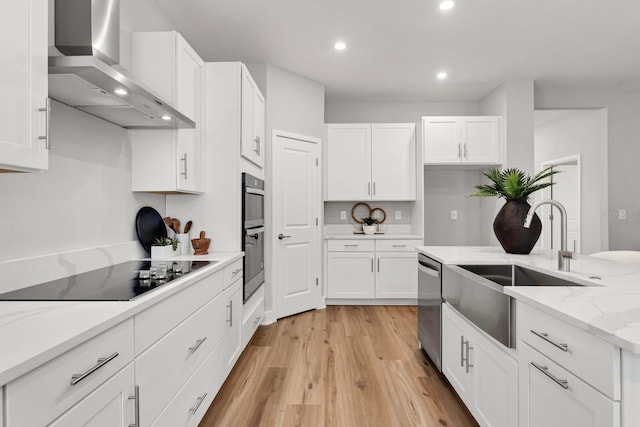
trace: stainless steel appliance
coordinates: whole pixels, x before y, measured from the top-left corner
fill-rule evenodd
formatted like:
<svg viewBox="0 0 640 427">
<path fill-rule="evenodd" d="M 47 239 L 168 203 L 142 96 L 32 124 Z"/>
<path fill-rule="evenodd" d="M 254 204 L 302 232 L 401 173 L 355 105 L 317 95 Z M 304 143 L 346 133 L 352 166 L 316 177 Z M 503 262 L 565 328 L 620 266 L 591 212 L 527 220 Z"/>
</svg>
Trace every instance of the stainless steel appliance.
<svg viewBox="0 0 640 427">
<path fill-rule="evenodd" d="M 84 1 L 70 0 L 55 0 L 55 46 L 49 49 L 49 97 L 125 128 L 195 128 L 195 123 L 149 90 L 132 76 L 127 74 L 122 68 L 118 67 L 120 47 L 119 0 L 88 0 Z"/>
<path fill-rule="evenodd" d="M 217 261 L 184 261 L 174 262 L 161 260 L 155 261 L 131 261 L 102 268 L 9 292 L 0 295 L 0 301 L 127 301 L 184 276 L 202 267 L 215 263 Z"/>
<path fill-rule="evenodd" d="M 243 262 L 244 264 L 244 282 L 243 299 L 245 303 L 264 282 L 264 234 L 265 230 L 264 209 L 264 181 L 247 173 L 242 173 L 242 242 L 245 254 Z"/>
<path fill-rule="evenodd" d="M 420 344 L 437 368 L 441 371 L 441 314 L 442 292 L 442 265 L 438 262 L 430 258 L 423 254 L 419 254 L 418 259 L 418 340 Z"/>
</svg>

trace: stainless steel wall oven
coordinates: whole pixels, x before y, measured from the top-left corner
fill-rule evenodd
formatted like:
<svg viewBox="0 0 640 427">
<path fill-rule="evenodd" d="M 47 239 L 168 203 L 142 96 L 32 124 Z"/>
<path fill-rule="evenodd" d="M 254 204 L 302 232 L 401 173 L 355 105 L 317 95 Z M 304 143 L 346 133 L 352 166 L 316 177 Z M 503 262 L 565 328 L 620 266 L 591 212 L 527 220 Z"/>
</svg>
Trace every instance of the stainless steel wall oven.
<svg viewBox="0 0 640 427">
<path fill-rule="evenodd" d="M 245 254 L 244 259 L 244 282 L 243 299 L 245 303 L 250 297 L 264 282 L 264 234 L 265 230 L 264 209 L 264 181 L 249 174 L 243 172 L 242 177 L 242 241 Z"/>
</svg>

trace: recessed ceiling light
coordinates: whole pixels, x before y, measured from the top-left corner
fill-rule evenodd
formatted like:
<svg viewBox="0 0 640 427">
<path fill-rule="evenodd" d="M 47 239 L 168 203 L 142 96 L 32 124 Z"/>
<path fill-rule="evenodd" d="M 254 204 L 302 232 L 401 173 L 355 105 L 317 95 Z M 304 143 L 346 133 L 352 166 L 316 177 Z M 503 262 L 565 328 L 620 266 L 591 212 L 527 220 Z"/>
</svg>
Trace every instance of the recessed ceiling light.
<svg viewBox="0 0 640 427">
<path fill-rule="evenodd" d="M 166 121 L 170 121 L 172 118 L 171 116 L 167 115 L 163 115 L 162 117 L 161 115 L 161 119 Z"/>
<path fill-rule="evenodd" d="M 124 89 L 120 88 L 118 88 L 113 91 L 118 95 L 119 95 L 123 96 L 128 94 L 129 92 Z"/>
<path fill-rule="evenodd" d="M 346 49 L 346 44 L 344 42 L 340 41 L 338 42 L 336 42 L 334 46 L 335 49 L 341 51 L 345 49 Z"/>
<path fill-rule="evenodd" d="M 444 71 L 437 73 L 436 77 L 438 78 L 436 79 L 442 80 L 446 79 L 448 76 L 449 75 L 445 72 Z"/>
<path fill-rule="evenodd" d="M 444 11 L 452 9 L 454 5 L 454 2 L 451 0 L 445 0 L 440 3 L 439 8 Z"/>
</svg>

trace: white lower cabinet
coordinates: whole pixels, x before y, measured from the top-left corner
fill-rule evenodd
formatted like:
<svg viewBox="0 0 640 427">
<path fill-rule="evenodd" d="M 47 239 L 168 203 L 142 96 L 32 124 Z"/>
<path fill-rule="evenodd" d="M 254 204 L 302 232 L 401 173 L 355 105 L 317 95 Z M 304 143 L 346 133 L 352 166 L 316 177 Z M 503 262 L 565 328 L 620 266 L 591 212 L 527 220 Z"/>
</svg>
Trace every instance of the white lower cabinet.
<svg viewBox="0 0 640 427">
<path fill-rule="evenodd" d="M 243 295 L 242 280 L 238 280 L 226 290 L 224 295 L 226 306 L 226 321 L 225 337 L 226 343 L 226 353 L 227 373 L 231 370 L 242 352 L 242 321 Z"/>
<path fill-rule="evenodd" d="M 48 426 L 53 427 L 81 426 L 91 427 L 127 427 L 135 424 L 135 402 L 134 369 L 132 362 L 123 369 Z"/>
<path fill-rule="evenodd" d="M 170 427 L 197 426 L 213 400 L 217 392 L 222 385 L 226 376 L 225 372 L 222 368 L 225 363 L 225 349 L 224 342 L 220 341 L 214 348 L 198 369 L 190 378 L 154 423 L 152 427 Z"/>
<path fill-rule="evenodd" d="M 616 427 L 620 426 L 620 403 L 610 399 L 522 341 L 519 341 L 520 375 L 520 427 Z"/>
<path fill-rule="evenodd" d="M 415 299 L 417 296 L 417 283 L 416 254 L 412 252 L 376 252 L 376 273 L 375 298 L 398 298 Z"/>
<path fill-rule="evenodd" d="M 443 348 L 443 372 L 467 407 L 481 426 L 502 427 L 518 426 L 518 363 L 509 353 L 507 349 L 487 337 L 445 303 L 442 310 L 443 322 L 442 332 Z"/>
<path fill-rule="evenodd" d="M 78 403 L 133 360 L 133 319 L 129 319 L 85 342 L 15 380 L 5 386 L 5 427 L 39 426 L 48 424 Z M 37 410 L 34 410 L 34 401 L 37 405 Z"/>
<path fill-rule="evenodd" d="M 140 419 L 142 425 L 150 425 L 165 407 L 191 375 L 195 372 L 211 351 L 223 341 L 224 335 L 224 296 L 220 294 L 209 302 L 136 359 L 136 381 L 140 388 L 140 393 L 142 397 L 140 405 Z M 220 365 L 219 369 L 224 370 L 224 365 Z"/>
<path fill-rule="evenodd" d="M 417 274 L 416 265 L 417 255 L 413 248 L 418 241 L 414 240 L 380 240 L 365 239 L 361 240 L 327 240 L 327 297 L 332 299 L 407 300 L 417 300 Z"/>
<path fill-rule="evenodd" d="M 374 252 L 329 252 L 327 257 L 328 267 L 328 289 L 327 296 L 330 298 L 354 298 L 369 299 L 374 298 L 375 294 L 374 285 Z"/>
</svg>

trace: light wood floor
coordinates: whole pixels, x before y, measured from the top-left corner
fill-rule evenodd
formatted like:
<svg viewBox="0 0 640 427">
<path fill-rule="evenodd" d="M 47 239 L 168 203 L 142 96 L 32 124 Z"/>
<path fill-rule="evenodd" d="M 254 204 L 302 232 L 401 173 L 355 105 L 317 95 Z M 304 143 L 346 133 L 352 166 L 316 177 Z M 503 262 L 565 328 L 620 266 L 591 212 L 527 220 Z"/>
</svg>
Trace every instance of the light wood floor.
<svg viewBox="0 0 640 427">
<path fill-rule="evenodd" d="M 430 426 L 473 426 L 477 425 L 449 385 L 417 346 L 417 307 L 391 306 L 330 306 L 323 310 L 315 310 L 280 320 L 273 325 L 261 326 L 237 363 L 200 424 L 205 427 L 219 426 L 246 427 L 268 426 L 305 427 L 325 426 L 346 427 L 372 426 L 391 427 Z"/>
</svg>

